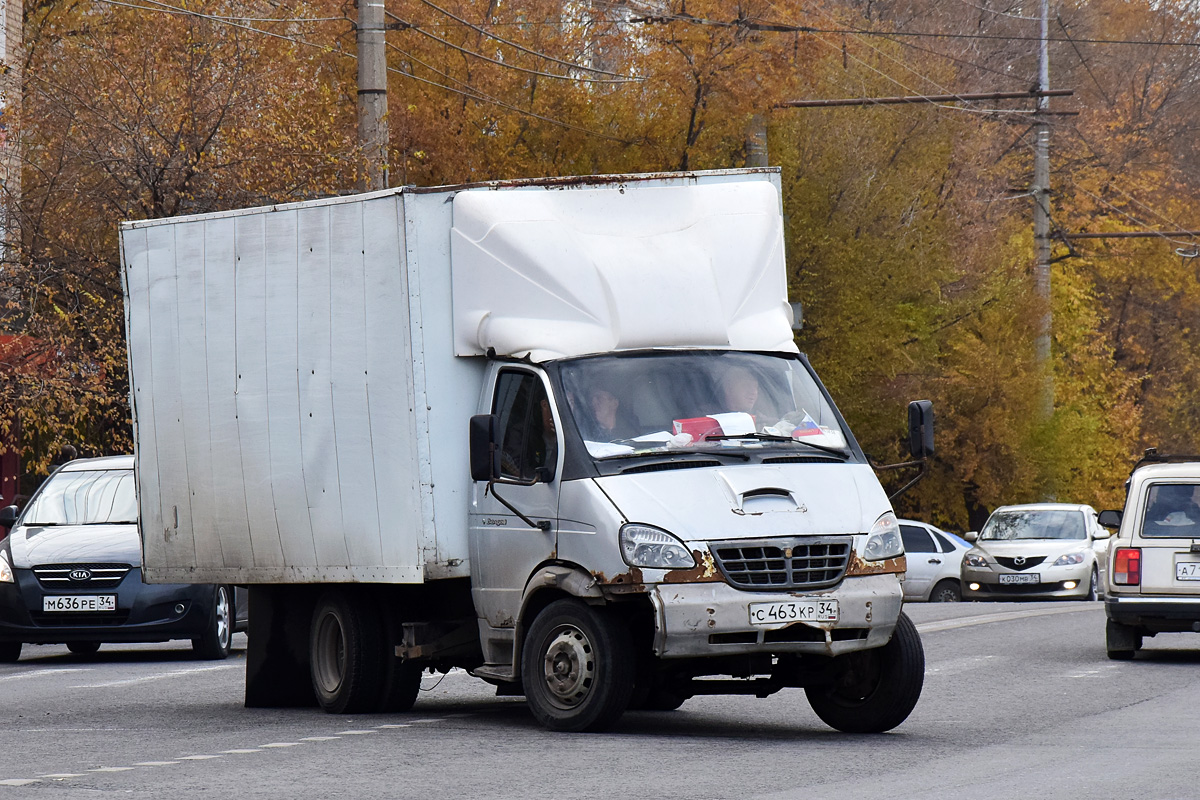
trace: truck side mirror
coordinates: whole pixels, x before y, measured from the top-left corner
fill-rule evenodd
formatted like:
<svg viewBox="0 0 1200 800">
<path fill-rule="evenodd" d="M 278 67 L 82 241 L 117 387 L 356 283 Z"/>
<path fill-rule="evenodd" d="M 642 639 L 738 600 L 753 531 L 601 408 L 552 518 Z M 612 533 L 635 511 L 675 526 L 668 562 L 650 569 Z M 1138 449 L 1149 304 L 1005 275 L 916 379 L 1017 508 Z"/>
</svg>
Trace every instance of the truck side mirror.
<svg viewBox="0 0 1200 800">
<path fill-rule="evenodd" d="M 7 529 L 11 529 L 14 525 L 19 514 L 18 508 L 15 504 L 0 509 L 0 527 Z"/>
<path fill-rule="evenodd" d="M 493 481 L 499 477 L 499 451 L 495 444 L 496 416 L 491 414 L 471 416 L 469 423 L 469 455 L 471 476 L 474 481 Z"/>
<path fill-rule="evenodd" d="M 1115 529 L 1120 527 L 1122 516 L 1122 511 L 1118 510 L 1104 510 L 1099 513 L 1097 520 L 1100 525 L 1106 528 L 1110 528 Z"/>
<path fill-rule="evenodd" d="M 934 418 L 932 402 L 927 400 L 912 401 L 908 404 L 909 450 L 913 457 L 917 459 L 922 459 L 932 455 L 935 451 L 934 442 Z"/>
</svg>

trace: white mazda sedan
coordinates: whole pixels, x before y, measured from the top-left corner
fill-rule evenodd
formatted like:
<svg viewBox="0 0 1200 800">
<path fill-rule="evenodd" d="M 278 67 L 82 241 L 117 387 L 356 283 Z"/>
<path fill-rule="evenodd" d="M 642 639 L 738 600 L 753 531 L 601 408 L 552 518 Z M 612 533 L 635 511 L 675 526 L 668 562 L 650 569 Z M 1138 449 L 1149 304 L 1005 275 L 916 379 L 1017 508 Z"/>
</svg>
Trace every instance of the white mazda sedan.
<svg viewBox="0 0 1200 800">
<path fill-rule="evenodd" d="M 1042 503 L 999 507 L 994 511 L 976 537 L 966 535 L 975 545 L 963 557 L 961 567 L 963 600 L 1068 599 L 1098 599 L 1103 584 L 1101 579 L 1110 532 L 1098 524 L 1096 511 L 1089 505 Z"/>
</svg>

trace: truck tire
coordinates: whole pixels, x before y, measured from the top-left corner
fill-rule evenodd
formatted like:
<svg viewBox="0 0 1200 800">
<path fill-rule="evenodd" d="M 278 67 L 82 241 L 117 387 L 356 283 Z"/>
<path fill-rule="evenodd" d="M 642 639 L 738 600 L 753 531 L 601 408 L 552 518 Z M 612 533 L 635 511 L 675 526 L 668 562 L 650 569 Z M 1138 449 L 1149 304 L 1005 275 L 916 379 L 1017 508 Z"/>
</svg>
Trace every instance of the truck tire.
<svg viewBox="0 0 1200 800">
<path fill-rule="evenodd" d="M 0 642 L 0 663 L 15 663 L 19 660 L 23 643 L 21 642 Z"/>
<path fill-rule="evenodd" d="M 365 603 L 341 590 L 331 589 L 322 594 L 315 605 L 309 636 L 311 678 L 318 705 L 327 712 L 340 714 L 363 713 L 377 710 L 380 702 L 387 663 L 383 637 L 376 618 Z"/>
<path fill-rule="evenodd" d="M 101 642 L 97 641 L 80 641 L 76 642 L 70 642 L 66 645 L 69 651 L 76 655 L 86 656 L 95 654 L 101 648 Z"/>
<path fill-rule="evenodd" d="M 234 611 L 231 588 L 225 585 L 218 585 L 214 587 L 213 601 L 209 611 L 207 627 L 201 636 L 192 639 L 193 652 L 197 658 L 208 660 L 221 660 L 227 658 L 231 649 L 234 619 Z"/>
<path fill-rule="evenodd" d="M 810 704 L 817 715 L 829 726 L 846 733 L 880 733 L 896 727 L 908 717 L 919 699 L 923 684 L 925 662 L 922 644 L 915 627 L 907 616 L 901 613 L 891 640 L 883 647 L 860 651 L 836 657 L 837 675 L 832 685 L 812 686 L 805 689 Z"/>
<path fill-rule="evenodd" d="M 383 694 L 378 707 L 379 712 L 390 713 L 406 712 L 413 707 L 420 691 L 423 670 L 420 666 L 393 656 L 385 652 L 384 656 L 387 661 L 387 665 L 383 688 Z"/>
<path fill-rule="evenodd" d="M 528 705 L 534 717 L 546 728 L 558 731 L 601 731 L 610 728 L 628 708 L 634 685 L 634 660 L 632 642 L 628 629 L 605 611 L 573 599 L 561 599 L 553 602 L 540 612 L 534 620 L 525 639 L 522 657 L 522 679 Z"/>
<path fill-rule="evenodd" d="M 1129 660 L 1134 658 L 1136 651 L 1142 647 L 1143 638 L 1139 630 L 1133 627 L 1116 622 L 1110 619 L 1106 623 L 1106 648 L 1108 658 L 1112 660 Z"/>
</svg>

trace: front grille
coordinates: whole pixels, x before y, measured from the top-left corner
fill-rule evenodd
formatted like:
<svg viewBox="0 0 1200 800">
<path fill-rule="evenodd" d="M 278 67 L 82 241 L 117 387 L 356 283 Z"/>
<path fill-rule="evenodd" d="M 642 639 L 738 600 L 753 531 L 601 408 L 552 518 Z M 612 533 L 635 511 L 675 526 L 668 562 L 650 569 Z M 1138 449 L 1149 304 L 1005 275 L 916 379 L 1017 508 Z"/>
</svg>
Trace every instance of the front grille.
<svg viewBox="0 0 1200 800">
<path fill-rule="evenodd" d="M 1011 570 L 1018 571 L 1023 571 L 1038 566 L 1044 562 L 1046 556 L 1035 556 L 1033 557 L 1025 557 L 1021 564 L 1017 564 L 1013 557 L 996 557 L 997 563 Z"/>
<path fill-rule="evenodd" d="M 755 590 L 796 589 L 813 589 L 835 585 L 842 579 L 847 569 L 852 548 L 852 539 L 846 538 L 797 538 L 718 543 L 712 544 L 710 548 L 716 564 L 728 582 L 737 588 Z"/>
<path fill-rule="evenodd" d="M 67 590 L 80 589 L 91 590 L 116 587 L 123 580 L 132 567 L 128 564 L 98 563 L 86 564 L 55 564 L 34 566 L 33 571 L 39 582 L 44 588 L 55 590 Z M 90 577 L 80 580 L 70 578 L 73 571 L 84 570 L 90 573 Z"/>
</svg>

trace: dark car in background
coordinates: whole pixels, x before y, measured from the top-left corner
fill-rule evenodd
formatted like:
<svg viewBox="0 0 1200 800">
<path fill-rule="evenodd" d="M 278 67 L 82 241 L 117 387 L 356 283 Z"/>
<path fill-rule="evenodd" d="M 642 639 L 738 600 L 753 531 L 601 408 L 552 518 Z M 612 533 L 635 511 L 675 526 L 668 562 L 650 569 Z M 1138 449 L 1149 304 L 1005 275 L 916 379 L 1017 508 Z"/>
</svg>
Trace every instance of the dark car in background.
<svg viewBox="0 0 1200 800">
<path fill-rule="evenodd" d="M 10 529 L 0 542 L 0 662 L 17 662 L 24 644 L 65 644 L 75 654 L 92 654 L 104 643 L 142 643 L 189 639 L 198 658 L 223 659 L 229 654 L 233 632 L 246 628 L 246 608 L 231 585 L 147 584 L 142 582 L 141 559 L 142 553 L 132 455 L 74 460 L 57 469 L 40 487 L 20 514 L 14 505 L 0 510 L 0 535 Z"/>
</svg>

